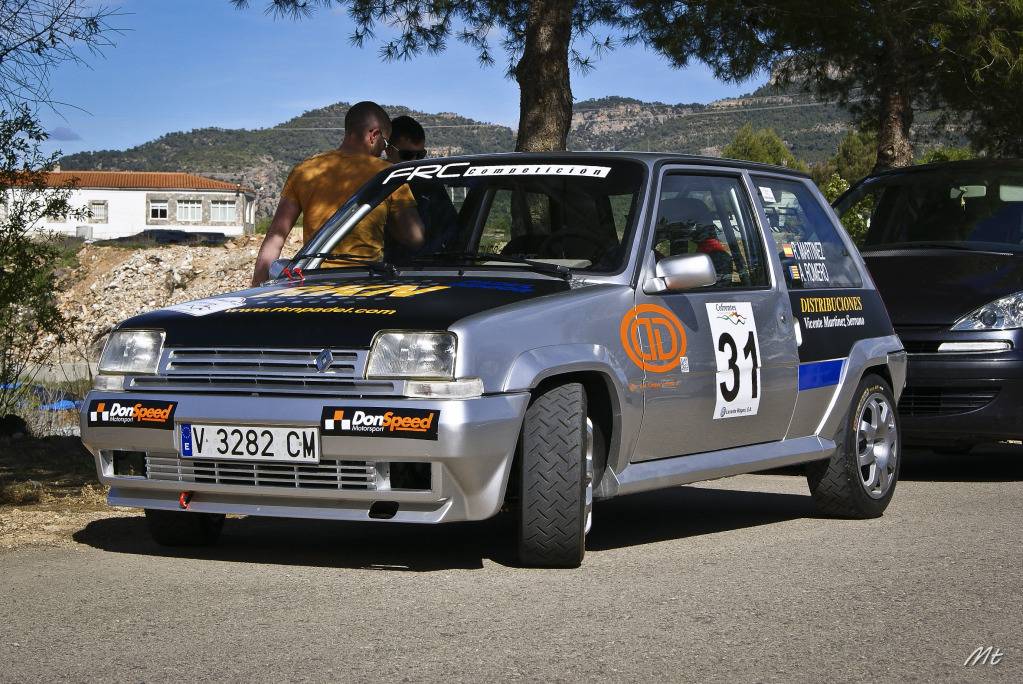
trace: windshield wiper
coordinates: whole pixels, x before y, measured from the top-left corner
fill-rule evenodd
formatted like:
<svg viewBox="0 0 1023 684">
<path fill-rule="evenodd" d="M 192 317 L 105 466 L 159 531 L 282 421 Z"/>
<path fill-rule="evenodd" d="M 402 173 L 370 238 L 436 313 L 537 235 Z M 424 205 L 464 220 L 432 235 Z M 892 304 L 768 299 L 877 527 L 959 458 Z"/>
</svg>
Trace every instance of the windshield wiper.
<svg viewBox="0 0 1023 684">
<path fill-rule="evenodd" d="M 417 255 L 408 260 L 414 263 L 423 263 L 437 258 L 468 262 L 494 261 L 511 264 L 524 265 L 536 272 L 557 276 L 569 281 L 573 278 L 571 269 L 563 265 L 533 260 L 517 255 L 507 255 L 487 253 L 481 253 L 477 254 L 460 252 L 438 252 L 424 255 Z"/>
<path fill-rule="evenodd" d="M 373 273 L 395 277 L 400 275 L 398 268 L 393 264 L 383 260 L 371 260 L 367 257 L 349 253 L 331 253 L 316 253 L 300 255 L 300 259 L 321 259 L 325 261 L 339 262 L 351 264 L 358 266 L 363 266 Z"/>
</svg>

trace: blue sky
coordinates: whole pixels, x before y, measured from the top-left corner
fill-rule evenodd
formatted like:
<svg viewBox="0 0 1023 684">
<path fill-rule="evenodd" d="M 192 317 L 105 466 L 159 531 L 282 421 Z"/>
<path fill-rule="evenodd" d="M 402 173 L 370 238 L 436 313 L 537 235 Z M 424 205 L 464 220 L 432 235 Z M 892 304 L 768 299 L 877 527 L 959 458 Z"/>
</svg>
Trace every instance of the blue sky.
<svg viewBox="0 0 1023 684">
<path fill-rule="evenodd" d="M 479 120 L 515 126 L 519 96 L 515 82 L 505 78 L 503 62 L 487 69 L 478 68 L 474 51 L 453 41 L 442 55 L 417 57 L 413 62 L 380 62 L 375 41 L 362 50 L 349 45 L 350 21 L 341 11 L 318 12 L 311 20 L 277 20 L 263 13 L 264 0 L 251 0 L 251 8 L 240 12 L 225 0 L 109 0 L 124 13 L 111 22 L 124 31 L 101 57 L 88 57 L 88 67 L 62 65 L 52 76 L 55 98 L 85 110 L 62 107 L 59 114 L 45 113 L 44 121 L 53 136 L 48 148 L 70 153 L 84 150 L 121 149 L 147 141 L 168 132 L 209 126 L 255 128 L 275 125 L 307 110 L 336 102 L 372 99 L 385 104 L 401 104 L 426 112 L 452 111 Z M 618 49 L 602 57 L 596 69 L 586 74 L 573 73 L 573 97 L 578 101 L 611 94 L 665 102 L 704 102 L 752 91 L 760 80 L 737 85 L 717 82 L 703 65 L 675 71 L 654 53 L 637 46 Z"/>
</svg>

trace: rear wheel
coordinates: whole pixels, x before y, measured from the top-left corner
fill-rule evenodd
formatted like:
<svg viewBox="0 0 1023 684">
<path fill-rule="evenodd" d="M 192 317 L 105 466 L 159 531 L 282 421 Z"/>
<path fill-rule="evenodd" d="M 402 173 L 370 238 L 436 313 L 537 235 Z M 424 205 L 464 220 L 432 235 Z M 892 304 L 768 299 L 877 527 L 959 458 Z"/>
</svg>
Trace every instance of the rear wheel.
<svg viewBox="0 0 1023 684">
<path fill-rule="evenodd" d="M 579 567 L 585 553 L 585 537 L 592 508 L 592 489 L 594 468 L 593 449 L 595 439 L 592 423 L 587 422 L 585 393 L 581 384 L 569 383 L 546 390 L 537 395 L 527 409 L 518 446 L 519 479 L 521 483 L 518 512 L 518 558 L 523 565 L 543 567 Z"/>
<path fill-rule="evenodd" d="M 899 435 L 899 421 L 892 393 L 887 383 L 877 375 L 868 375 L 862 379 L 857 389 L 855 402 L 846 418 L 837 449 L 830 459 L 807 464 L 807 478 L 815 504 L 821 512 L 842 517 L 859 518 L 879 517 L 887 507 L 895 490 L 901 463 L 901 443 Z"/>
<path fill-rule="evenodd" d="M 224 514 L 199 513 L 184 511 L 173 511 L 154 509 L 144 509 L 150 533 L 155 542 L 164 546 L 204 546 L 213 544 L 219 539 L 225 519 Z"/>
</svg>

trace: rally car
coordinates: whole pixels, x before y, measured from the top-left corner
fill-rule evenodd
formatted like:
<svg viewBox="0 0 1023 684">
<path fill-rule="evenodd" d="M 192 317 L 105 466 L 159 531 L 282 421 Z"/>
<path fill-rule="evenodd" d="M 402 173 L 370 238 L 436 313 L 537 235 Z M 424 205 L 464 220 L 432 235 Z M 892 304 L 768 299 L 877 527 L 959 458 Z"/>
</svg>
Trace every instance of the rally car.
<svg viewBox="0 0 1023 684">
<path fill-rule="evenodd" d="M 812 498 L 825 513 L 862 518 L 880 516 L 893 496 L 902 459 L 896 403 L 904 384 L 907 357 L 858 253 L 809 177 L 789 169 L 720 159 L 641 153 L 565 153 L 468 156 L 399 164 L 382 172 L 345 204 L 291 261 L 274 264 L 273 279 L 259 287 L 169 307 L 123 321 L 110 336 L 81 418 L 82 435 L 114 505 L 144 508 L 155 541 L 168 545 L 212 543 L 229 514 L 428 524 L 490 518 L 505 509 L 517 519 L 517 557 L 526 565 L 577 566 L 593 519 L 593 500 L 794 464 L 805 464 Z M 344 237 L 405 182 L 451 203 L 450 219 L 426 225 L 429 249 L 371 260 L 343 252 Z"/>
</svg>

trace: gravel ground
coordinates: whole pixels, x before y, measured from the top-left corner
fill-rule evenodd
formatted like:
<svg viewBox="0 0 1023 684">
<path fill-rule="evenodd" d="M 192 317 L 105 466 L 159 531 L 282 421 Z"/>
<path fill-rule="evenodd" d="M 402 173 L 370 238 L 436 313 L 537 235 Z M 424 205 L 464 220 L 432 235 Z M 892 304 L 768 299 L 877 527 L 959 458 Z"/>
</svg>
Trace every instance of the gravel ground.
<svg viewBox="0 0 1023 684">
<path fill-rule="evenodd" d="M 66 546 L 23 548 L 0 552 L 0 615 L 0 681 L 194 681 L 544 680 L 827 681 L 1023 681 L 1023 560 L 1021 554 L 1023 451 L 1004 448 L 963 457 L 911 454 L 889 512 L 880 520 L 852 521 L 815 518 L 803 477 L 789 473 L 745 476 L 598 503 L 587 558 L 578 571 L 516 569 L 505 552 L 506 521 L 427 528 L 257 519 L 229 520 L 219 548 L 170 554 L 149 542 L 140 516 L 84 519 Z M 978 646 L 994 646 L 1004 654 L 997 664 L 962 665 Z"/>
</svg>

